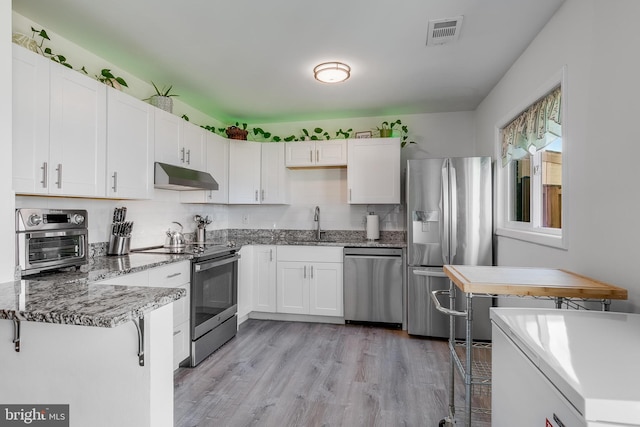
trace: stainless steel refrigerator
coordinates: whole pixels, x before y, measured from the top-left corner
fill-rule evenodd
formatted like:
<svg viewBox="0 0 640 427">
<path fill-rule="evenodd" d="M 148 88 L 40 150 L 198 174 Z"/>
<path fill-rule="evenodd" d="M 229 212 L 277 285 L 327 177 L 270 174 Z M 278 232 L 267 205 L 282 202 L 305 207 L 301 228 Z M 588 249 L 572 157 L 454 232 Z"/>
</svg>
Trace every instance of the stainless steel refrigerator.
<svg viewBox="0 0 640 427">
<path fill-rule="evenodd" d="M 431 300 L 431 290 L 449 289 L 449 281 L 441 267 L 446 264 L 465 265 L 492 265 L 492 165 L 490 157 L 470 157 L 411 160 L 407 161 L 407 184 L 406 189 L 408 246 L 407 250 L 408 280 L 407 328 L 409 334 L 444 338 L 449 337 L 449 317 L 436 310 Z M 491 340 L 491 327 L 489 319 L 489 308 L 492 303 L 492 298 L 476 298 L 473 304 L 473 338 L 479 340 Z M 465 301 L 463 292 L 457 292 L 456 309 L 464 311 Z M 464 322 L 456 322 L 456 337 L 464 338 Z M 440 301 L 445 306 L 449 306 L 448 297 Z"/>
</svg>

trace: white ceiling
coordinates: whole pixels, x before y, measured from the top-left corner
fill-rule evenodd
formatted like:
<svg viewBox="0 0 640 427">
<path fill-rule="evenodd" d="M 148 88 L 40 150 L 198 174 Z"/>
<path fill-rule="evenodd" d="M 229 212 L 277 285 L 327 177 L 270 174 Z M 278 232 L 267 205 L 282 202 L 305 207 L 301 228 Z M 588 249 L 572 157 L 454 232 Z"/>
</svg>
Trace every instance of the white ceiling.
<svg viewBox="0 0 640 427">
<path fill-rule="evenodd" d="M 221 121 L 236 120 L 252 123 L 474 110 L 565 0 L 190 0 L 111 0 L 107 2 L 80 0 L 12 0 L 15 11 L 146 81 L 153 81 L 160 86 L 172 84 L 182 101 Z M 431 47 L 426 46 L 428 20 L 459 16 L 465 16 L 459 40 L 453 44 Z M 351 78 L 344 83 L 329 85 L 315 81 L 311 71 L 316 64 L 332 60 L 344 61 L 352 67 Z"/>
</svg>

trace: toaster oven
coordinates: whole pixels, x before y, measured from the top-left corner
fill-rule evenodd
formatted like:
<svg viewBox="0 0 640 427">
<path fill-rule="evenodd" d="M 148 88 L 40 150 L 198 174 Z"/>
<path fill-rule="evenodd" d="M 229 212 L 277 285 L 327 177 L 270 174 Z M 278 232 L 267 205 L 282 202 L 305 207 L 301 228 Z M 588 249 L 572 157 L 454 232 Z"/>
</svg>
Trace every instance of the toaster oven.
<svg viewBox="0 0 640 427">
<path fill-rule="evenodd" d="M 87 262 L 88 243 L 87 210 L 27 209 L 16 209 L 16 263 L 20 268 L 22 276 L 26 276 L 46 271 L 82 265 Z"/>
</svg>

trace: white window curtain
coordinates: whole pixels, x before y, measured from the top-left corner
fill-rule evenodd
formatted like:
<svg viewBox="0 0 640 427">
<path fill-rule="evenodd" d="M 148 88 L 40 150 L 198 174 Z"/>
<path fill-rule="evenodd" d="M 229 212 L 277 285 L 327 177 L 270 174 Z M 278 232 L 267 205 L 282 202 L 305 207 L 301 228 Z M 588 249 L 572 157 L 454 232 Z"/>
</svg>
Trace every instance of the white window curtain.
<svg viewBox="0 0 640 427">
<path fill-rule="evenodd" d="M 502 146 L 502 163 L 505 167 L 510 161 L 521 159 L 545 147 L 557 139 L 561 137 L 561 87 L 559 86 L 529 107 L 514 119 L 501 130 Z"/>
</svg>

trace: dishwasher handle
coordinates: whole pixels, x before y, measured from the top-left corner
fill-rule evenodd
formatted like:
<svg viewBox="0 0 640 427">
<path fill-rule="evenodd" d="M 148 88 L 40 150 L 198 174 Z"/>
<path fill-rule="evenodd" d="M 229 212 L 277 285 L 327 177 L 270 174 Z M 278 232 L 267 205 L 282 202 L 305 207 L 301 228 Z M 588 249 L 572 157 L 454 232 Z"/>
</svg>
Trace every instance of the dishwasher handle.
<svg viewBox="0 0 640 427">
<path fill-rule="evenodd" d="M 392 255 L 388 256 L 380 255 L 358 255 L 352 254 L 350 255 L 344 255 L 345 260 L 346 259 L 368 259 L 379 260 L 383 259 L 394 260 L 401 260 L 402 256 L 400 255 Z"/>
</svg>

